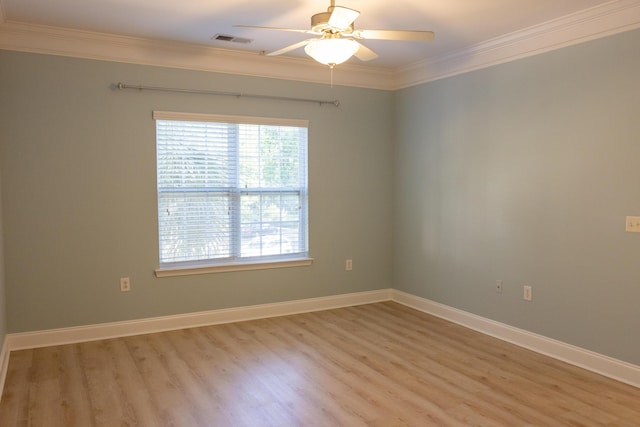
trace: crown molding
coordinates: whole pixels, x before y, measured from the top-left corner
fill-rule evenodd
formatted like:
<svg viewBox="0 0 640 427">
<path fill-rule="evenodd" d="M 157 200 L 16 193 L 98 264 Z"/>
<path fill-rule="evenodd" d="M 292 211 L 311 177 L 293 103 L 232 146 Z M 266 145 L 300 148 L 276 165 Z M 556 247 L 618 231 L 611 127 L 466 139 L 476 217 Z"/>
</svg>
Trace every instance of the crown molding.
<svg viewBox="0 0 640 427">
<path fill-rule="evenodd" d="M 258 53 L 217 48 L 208 46 L 157 40 L 22 23 L 8 20 L 3 16 L 0 0 L 0 49 L 147 65 L 281 79 L 326 84 L 331 80 L 329 69 L 310 59 L 281 56 L 268 57 Z M 483 42 L 452 53 L 416 62 L 407 66 L 394 69 L 353 64 L 342 64 L 333 71 L 333 83 L 337 85 L 389 90 L 396 90 L 480 69 L 630 30 L 640 28 L 640 0 L 614 0 L 597 6 Z"/>
<path fill-rule="evenodd" d="M 597 6 L 489 40 L 449 54 L 434 58 L 426 59 L 396 70 L 394 89 L 400 89 L 504 63 L 619 33 L 640 28 L 640 0 L 614 0 Z"/>
<path fill-rule="evenodd" d="M 72 57 L 204 71 L 292 80 L 325 84 L 331 81 L 330 69 L 310 59 L 281 56 L 269 57 L 259 53 L 218 48 L 202 45 L 157 40 L 72 29 L 8 21 L 0 25 L 0 49 Z M 384 89 L 390 89 L 389 83 L 392 79 L 393 70 L 352 64 L 343 64 L 333 70 L 333 84 L 338 85 Z"/>
</svg>

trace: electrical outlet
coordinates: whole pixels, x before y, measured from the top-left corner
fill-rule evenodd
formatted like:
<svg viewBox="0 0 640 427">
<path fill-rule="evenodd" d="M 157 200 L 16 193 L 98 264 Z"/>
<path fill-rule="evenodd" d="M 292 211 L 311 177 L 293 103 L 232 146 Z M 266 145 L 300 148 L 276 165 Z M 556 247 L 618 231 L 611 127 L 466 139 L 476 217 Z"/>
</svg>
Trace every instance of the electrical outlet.
<svg viewBox="0 0 640 427">
<path fill-rule="evenodd" d="M 638 216 L 627 216 L 626 219 L 626 232 L 640 232 L 640 217 Z"/>
<path fill-rule="evenodd" d="M 126 292 L 131 290 L 131 285 L 130 278 L 128 277 L 123 277 L 121 278 L 120 279 L 120 288 L 121 292 Z"/>
<path fill-rule="evenodd" d="M 532 301 L 532 287 L 527 285 L 525 285 L 523 289 L 523 296 L 524 300 L 528 301 Z"/>
<path fill-rule="evenodd" d="M 501 280 L 497 280 L 496 283 L 495 292 L 499 294 L 501 294 L 503 291 L 503 287 L 502 282 Z"/>
<path fill-rule="evenodd" d="M 345 266 L 345 270 L 347 271 L 351 271 L 353 267 L 352 260 L 350 259 L 346 259 Z"/>
</svg>

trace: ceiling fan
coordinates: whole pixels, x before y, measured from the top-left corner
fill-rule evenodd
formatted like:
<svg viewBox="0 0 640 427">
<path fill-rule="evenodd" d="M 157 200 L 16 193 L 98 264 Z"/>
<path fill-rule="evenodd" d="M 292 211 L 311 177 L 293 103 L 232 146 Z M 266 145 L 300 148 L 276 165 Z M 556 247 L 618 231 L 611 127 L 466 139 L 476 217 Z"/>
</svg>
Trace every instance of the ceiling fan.
<svg viewBox="0 0 640 427">
<path fill-rule="evenodd" d="M 288 31 L 314 35 L 319 37 L 310 38 L 274 51 L 265 53 L 266 57 L 280 55 L 304 46 L 307 54 L 317 61 L 331 67 L 346 61 L 353 55 L 361 61 L 368 61 L 379 57 L 376 53 L 356 40 L 383 40 L 428 42 L 434 39 L 434 33 L 430 31 L 404 30 L 366 30 L 354 28 L 354 22 L 361 12 L 348 8 L 334 5 L 336 0 L 332 0 L 326 12 L 317 13 L 311 17 L 311 29 L 299 29 L 272 27 L 236 25 L 236 27 L 272 30 Z"/>
</svg>

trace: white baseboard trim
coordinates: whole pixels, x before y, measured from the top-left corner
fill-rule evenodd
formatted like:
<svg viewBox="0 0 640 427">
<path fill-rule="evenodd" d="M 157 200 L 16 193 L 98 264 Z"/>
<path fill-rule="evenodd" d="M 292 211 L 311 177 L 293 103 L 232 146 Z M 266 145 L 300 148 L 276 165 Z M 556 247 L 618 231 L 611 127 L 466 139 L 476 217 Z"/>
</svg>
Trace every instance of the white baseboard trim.
<svg viewBox="0 0 640 427">
<path fill-rule="evenodd" d="M 10 351 L 8 345 L 8 339 L 6 335 L 0 349 L 0 398 L 1 400 L 2 393 L 8 370 Z"/>
<path fill-rule="evenodd" d="M 540 335 L 485 318 L 420 297 L 397 290 L 391 290 L 392 300 L 409 307 L 441 318 L 482 333 L 551 357 L 585 369 L 636 387 L 640 388 L 640 366 L 622 361 Z"/>
<path fill-rule="evenodd" d="M 195 327 L 243 321 L 331 309 L 391 300 L 391 289 L 380 290 L 298 300 L 285 302 L 215 310 L 135 320 L 47 330 L 21 333 L 12 333 L 7 335 L 8 352 L 18 350 L 75 343 L 174 330 Z"/>
<path fill-rule="evenodd" d="M 394 301 L 409 307 L 444 319 L 474 330 L 628 384 L 640 388 L 640 366 L 635 365 L 482 317 L 417 296 L 393 289 L 379 290 L 284 302 L 152 318 L 22 333 L 7 334 L 0 352 L 0 394 L 3 387 L 8 367 L 10 351 L 90 341 L 159 332 L 187 328 L 235 322 L 317 311 L 388 301 Z"/>
</svg>

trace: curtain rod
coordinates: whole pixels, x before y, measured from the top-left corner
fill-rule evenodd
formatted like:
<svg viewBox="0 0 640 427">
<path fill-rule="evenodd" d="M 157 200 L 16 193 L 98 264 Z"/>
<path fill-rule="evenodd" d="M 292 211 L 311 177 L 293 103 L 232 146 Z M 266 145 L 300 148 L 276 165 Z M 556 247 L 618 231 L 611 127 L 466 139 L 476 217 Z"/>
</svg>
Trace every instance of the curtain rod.
<svg viewBox="0 0 640 427">
<path fill-rule="evenodd" d="M 180 93 L 202 94 L 207 95 L 222 96 L 243 97 L 274 100 L 285 101 L 292 101 L 299 102 L 316 103 L 320 105 L 329 104 L 338 107 L 341 103 L 337 100 L 321 100 L 302 98 L 250 94 L 246 94 L 238 92 L 230 92 L 214 91 L 195 89 L 188 89 L 164 87 L 158 87 L 138 85 L 131 85 L 120 82 L 115 84 L 115 88 L 122 90 L 127 89 L 131 89 L 156 91 Z"/>
</svg>

